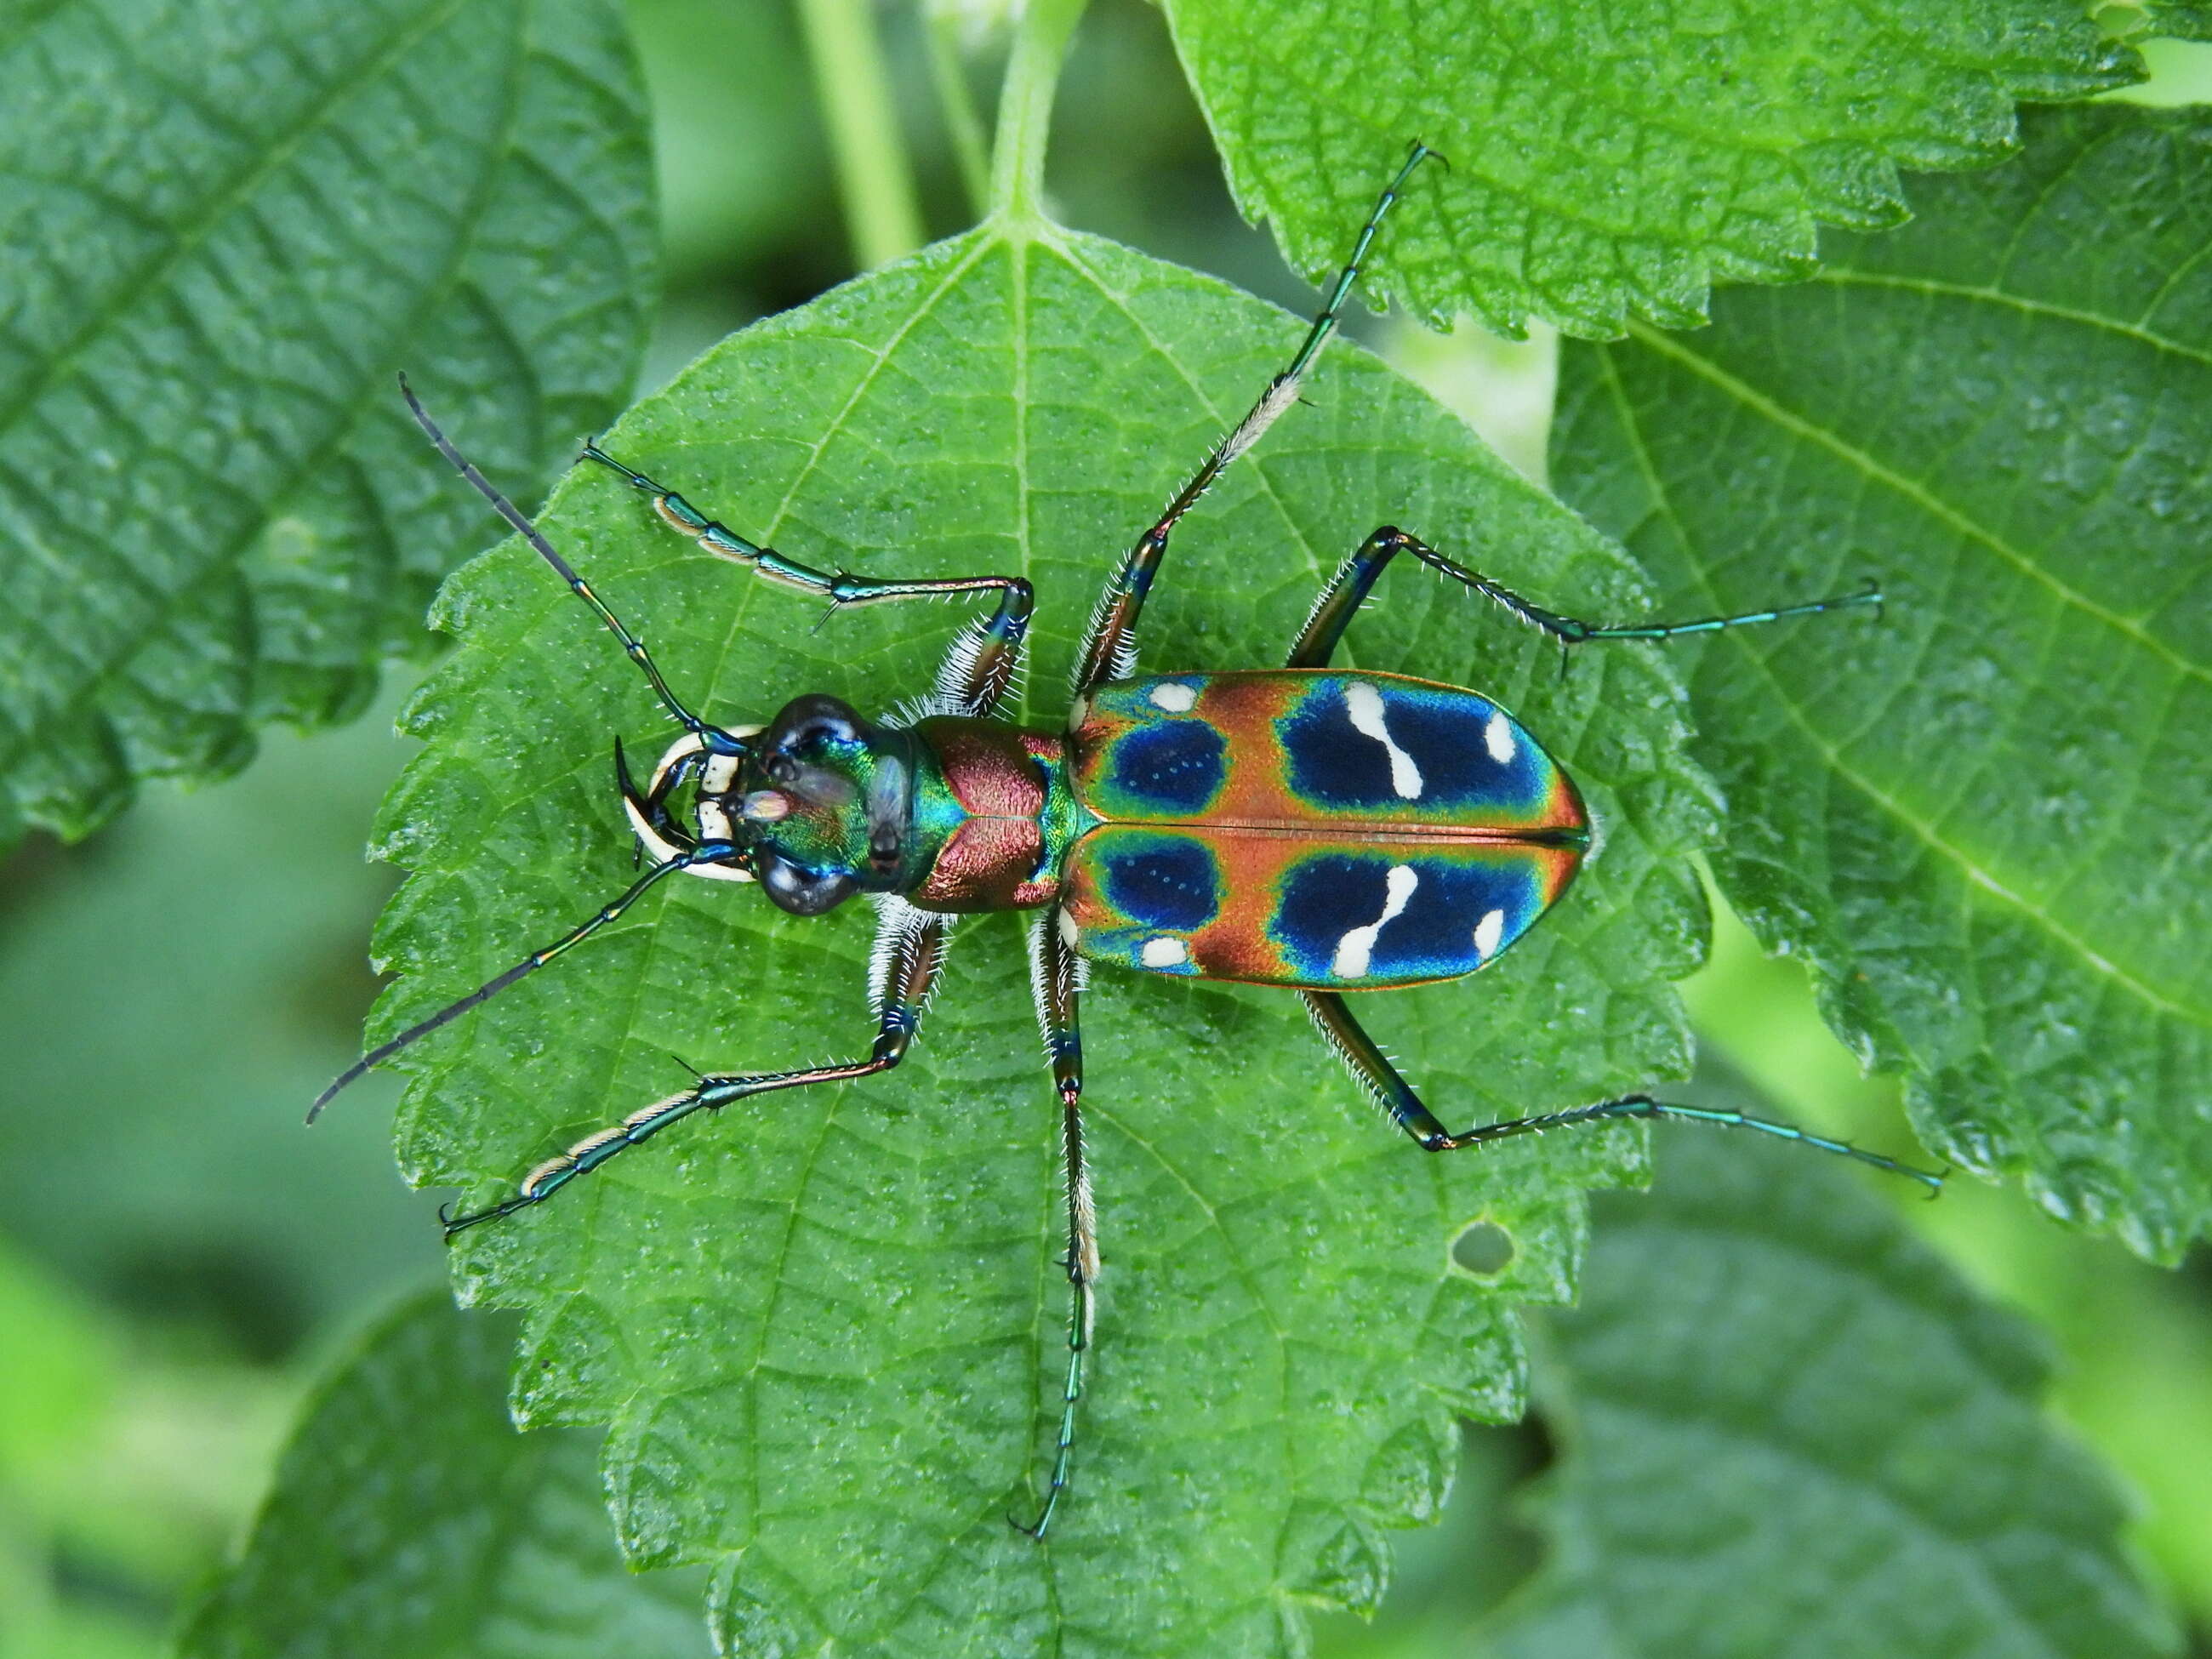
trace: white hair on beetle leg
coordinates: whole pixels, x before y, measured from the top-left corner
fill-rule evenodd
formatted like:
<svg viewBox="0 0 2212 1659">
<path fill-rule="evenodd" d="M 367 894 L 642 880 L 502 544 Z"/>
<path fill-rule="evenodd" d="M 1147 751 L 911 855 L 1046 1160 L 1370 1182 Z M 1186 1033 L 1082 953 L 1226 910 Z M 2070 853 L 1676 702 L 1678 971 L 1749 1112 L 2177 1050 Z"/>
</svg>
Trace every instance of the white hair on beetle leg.
<svg viewBox="0 0 2212 1659">
<path fill-rule="evenodd" d="M 1057 906 L 1048 906 L 1037 912 L 1027 931 L 1030 987 L 1034 1008 L 1048 1064 L 1052 1060 L 1049 1009 L 1053 988 L 1049 982 L 1048 944 L 1045 931 L 1055 924 Z"/>
<path fill-rule="evenodd" d="M 1100 1270 L 1096 1209 L 1079 1110 L 1074 1124 L 1063 1123 L 1062 1172 L 1070 1208 L 1071 1274 L 1085 1287 L 1096 1281 Z M 1058 926 L 1058 906 L 1048 906 L 1040 911 L 1027 929 L 1031 989 L 1040 1032 L 1048 1064 L 1054 1062 L 1050 1009 L 1057 995 L 1080 994 L 1085 961 L 1070 950 L 1059 953 L 1060 985 L 1053 984 L 1053 930 Z M 1085 1304 L 1085 1340 L 1088 1342 L 1096 1308 Z M 1075 1159 L 1072 1179 L 1067 1160 L 1072 1151 Z"/>
<path fill-rule="evenodd" d="M 1311 605 L 1299 631 L 1300 639 L 1311 629 L 1324 611 L 1339 594 L 1352 572 L 1354 561 L 1347 560 L 1324 586 Z"/>
<path fill-rule="evenodd" d="M 1387 1091 L 1355 1063 L 1352 1050 L 1334 1027 L 1328 1023 L 1318 1006 L 1302 998 L 1310 1018 L 1327 1044 L 1340 1060 L 1354 1082 L 1395 1126 L 1398 1120 Z"/>
<path fill-rule="evenodd" d="M 1080 1161 L 1070 1191 L 1071 1225 L 1071 1273 L 1079 1274 L 1081 1283 L 1087 1286 L 1096 1282 L 1100 1273 L 1101 1259 L 1097 1243 L 1097 1214 L 1088 1158 L 1085 1151 L 1079 1112 L 1071 1136 L 1064 1136 L 1063 1164 L 1071 1150 Z M 1085 1340 L 1089 1342 L 1095 1317 L 1095 1307 L 1085 1302 Z"/>
<path fill-rule="evenodd" d="M 903 730 L 910 727 L 921 720 L 946 713 L 933 694 L 902 699 L 880 717 L 880 724 L 892 729 Z"/>
<path fill-rule="evenodd" d="M 963 625 L 951 644 L 936 675 L 932 698 L 944 713 L 959 714 L 974 713 L 969 703 L 973 690 L 969 681 L 978 659 L 989 638 L 987 624 L 972 621 Z"/>
<path fill-rule="evenodd" d="M 901 957 L 914 938 L 937 920 L 934 916 L 915 907 L 896 894 L 870 894 L 878 913 L 878 930 L 871 949 L 869 994 L 872 1013 L 879 1021 L 890 998 Z M 929 988 L 933 994 L 936 969 L 941 967 L 947 942 L 941 933 L 935 945 Z"/>
<path fill-rule="evenodd" d="M 1083 636 L 1083 647 L 1079 653 L 1071 684 L 1079 693 L 1084 664 L 1088 661 L 1095 641 L 1103 635 L 1115 602 L 1121 592 L 1118 578 L 1106 586 L 1097 598 Z M 1124 635 L 1115 646 L 1104 679 L 1109 681 L 1125 680 L 1133 675 L 1138 660 L 1138 648 L 1133 630 Z"/>
<path fill-rule="evenodd" d="M 1218 451 L 1220 465 L 1224 468 L 1255 444 L 1279 417 L 1298 401 L 1301 376 L 1285 374 L 1274 380 L 1245 418 L 1222 441 Z"/>
</svg>

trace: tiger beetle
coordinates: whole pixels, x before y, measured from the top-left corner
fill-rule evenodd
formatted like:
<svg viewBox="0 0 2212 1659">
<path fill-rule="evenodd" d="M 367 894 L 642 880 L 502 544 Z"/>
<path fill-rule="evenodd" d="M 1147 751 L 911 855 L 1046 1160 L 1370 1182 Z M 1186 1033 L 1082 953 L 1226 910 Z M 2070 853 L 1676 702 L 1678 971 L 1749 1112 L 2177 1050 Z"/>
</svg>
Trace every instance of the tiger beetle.
<svg viewBox="0 0 2212 1659">
<path fill-rule="evenodd" d="M 1450 1133 L 1356 1020 L 1343 994 L 1453 979 L 1489 966 L 1562 896 L 1590 846 L 1589 817 L 1572 779 L 1511 714 L 1476 691 L 1391 673 L 1329 668 L 1334 650 L 1387 566 L 1404 554 L 1570 648 L 1598 641 L 1656 641 L 1881 603 L 1878 591 L 1690 622 L 1600 626 L 1543 608 L 1391 526 L 1376 529 L 1329 579 L 1281 667 L 1135 675 L 1137 625 L 1176 526 L 1225 471 L 1296 403 L 1304 378 L 1334 331 L 1382 219 L 1429 150 L 1417 143 L 1374 208 L 1297 352 L 1139 538 L 1104 589 L 1085 637 L 1066 720 L 1058 728 L 1019 727 L 1000 718 L 1032 613 L 1032 586 L 1019 577 L 881 580 L 823 571 L 749 540 L 597 446 L 581 453 L 647 496 L 666 526 L 781 586 L 842 606 L 974 594 L 993 605 L 956 639 L 921 709 L 874 721 L 822 692 L 798 696 L 763 726 L 717 726 L 677 696 L 642 644 L 525 516 L 457 451 L 401 380 L 410 408 L 430 441 L 612 632 L 681 731 L 641 787 L 617 748 L 618 793 L 648 866 L 629 889 L 565 936 L 361 1058 L 316 1100 L 309 1120 L 356 1077 L 606 927 L 672 872 L 758 885 L 781 910 L 815 917 L 864 892 L 878 910 L 870 981 L 877 1036 L 866 1058 L 796 1071 L 706 1076 L 538 1164 L 502 1202 L 442 1219 L 448 1237 L 526 1208 L 693 1114 L 774 1091 L 856 1079 L 892 1070 L 908 1052 L 957 915 L 1027 910 L 1034 999 L 1061 1109 L 1071 1310 L 1062 1407 L 1041 1508 L 1020 1529 L 1041 1540 L 1068 1484 L 1100 1260 L 1083 1127 L 1079 1004 L 1089 963 L 1295 989 L 1350 1073 L 1422 1150 L 1438 1153 L 1614 1118 L 1680 1119 L 1759 1130 L 1940 1186 L 1942 1177 L 1784 1124 L 1637 1095 Z"/>
</svg>

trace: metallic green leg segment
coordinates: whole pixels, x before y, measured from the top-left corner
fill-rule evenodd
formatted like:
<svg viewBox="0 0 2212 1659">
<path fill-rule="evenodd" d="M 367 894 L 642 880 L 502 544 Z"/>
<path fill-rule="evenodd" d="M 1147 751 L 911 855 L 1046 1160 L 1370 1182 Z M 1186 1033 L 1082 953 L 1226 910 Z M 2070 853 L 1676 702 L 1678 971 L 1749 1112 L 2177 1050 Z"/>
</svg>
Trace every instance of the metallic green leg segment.
<svg viewBox="0 0 2212 1659">
<path fill-rule="evenodd" d="M 1626 1118 L 1672 1119 L 1753 1130 L 1852 1159 L 1924 1184 L 1932 1197 L 1940 1192 L 1945 1177 L 1792 1126 L 1735 1111 L 1661 1102 L 1647 1095 L 1637 1094 L 1559 1112 L 1480 1126 L 1455 1134 L 1448 1133 L 1352 1016 L 1340 994 L 1325 992 L 1302 993 L 1320 1030 L 1359 1082 L 1370 1091 L 1413 1140 L 1427 1152 L 1453 1151 L 1529 1133 Z"/>
<path fill-rule="evenodd" d="M 1436 1118 L 1349 1011 L 1342 994 L 1324 991 L 1308 991 L 1300 993 L 1321 1034 L 1355 1077 L 1407 1133 L 1426 1149 L 1436 1150 L 1449 1138 L 1441 1121 Z"/>
<path fill-rule="evenodd" d="M 817 1084 L 850 1081 L 890 1070 L 905 1058 L 943 957 L 947 931 L 943 919 L 900 907 L 887 912 L 878 936 L 877 999 L 878 1030 L 871 1057 L 867 1060 L 765 1074 L 702 1076 L 694 1087 L 645 1107 L 622 1121 L 586 1137 L 524 1176 L 515 1196 L 482 1210 L 450 1217 L 441 1214 L 447 1237 L 542 1202 L 570 1182 L 699 1110 L 714 1109 L 749 1097 Z"/>
<path fill-rule="evenodd" d="M 1767 610 L 1681 622 L 1620 625 L 1596 625 L 1547 610 L 1440 553 L 1393 526 L 1378 528 L 1340 568 L 1322 592 L 1288 659 L 1289 667 L 1323 667 L 1384 568 L 1397 554 L 1404 551 L 1440 574 L 1504 607 L 1518 619 L 1540 629 L 1565 647 L 1598 640 L 1660 640 L 1863 606 L 1880 610 L 1883 601 L 1878 586 L 1871 581 L 1860 592 Z"/>
<path fill-rule="evenodd" d="M 1024 578 L 992 576 L 930 579 L 870 579 L 817 569 L 753 542 L 704 514 L 678 495 L 611 457 L 594 443 L 586 444 L 581 456 L 607 467 L 651 499 L 655 512 L 669 527 L 778 586 L 829 600 L 834 608 L 975 593 L 996 593 L 996 609 L 958 639 L 939 672 L 936 696 L 945 712 L 979 716 L 994 713 L 1013 681 L 1034 602 L 1031 585 Z"/>
<path fill-rule="evenodd" d="M 1173 529 L 1237 457 L 1249 449 L 1296 402 L 1303 377 L 1333 332 L 1382 220 L 1419 163 L 1436 154 L 1417 142 L 1410 147 L 1407 159 L 1377 201 L 1325 301 L 1289 366 L 1272 380 L 1245 417 L 1221 440 L 1200 469 L 1176 495 L 1161 518 L 1139 538 L 1103 594 L 1087 632 L 1073 686 L 1079 699 L 1098 684 L 1127 676 L 1133 667 L 1135 629 Z"/>
<path fill-rule="evenodd" d="M 1093 1314 L 1092 1286 L 1099 1270 L 1095 1212 L 1086 1164 L 1080 1105 L 1082 1067 L 1079 1015 L 1079 982 L 1078 962 L 1061 933 L 1056 906 L 1039 917 L 1030 933 L 1033 988 L 1040 1024 L 1061 1103 L 1068 1243 L 1065 1263 L 1072 1292 L 1067 1340 L 1069 1352 L 1054 1462 L 1042 1508 L 1034 1522 L 1026 1523 L 1010 1515 L 1009 1522 L 1035 1539 L 1042 1539 L 1069 1480 L 1078 1405 L 1083 1390 L 1083 1362 L 1091 1338 Z"/>
</svg>

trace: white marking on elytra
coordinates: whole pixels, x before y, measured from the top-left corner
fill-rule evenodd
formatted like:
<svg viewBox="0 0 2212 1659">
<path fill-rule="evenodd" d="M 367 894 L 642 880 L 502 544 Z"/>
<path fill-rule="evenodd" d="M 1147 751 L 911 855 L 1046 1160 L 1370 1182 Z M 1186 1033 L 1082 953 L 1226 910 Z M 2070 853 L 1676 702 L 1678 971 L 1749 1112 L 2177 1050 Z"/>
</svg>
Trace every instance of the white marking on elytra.
<svg viewBox="0 0 2212 1659">
<path fill-rule="evenodd" d="M 1496 955 L 1501 945 L 1505 918 L 1502 909 L 1493 908 L 1484 915 L 1474 929 L 1474 944 L 1480 961 L 1486 963 Z"/>
<path fill-rule="evenodd" d="M 1186 713 L 1194 707 L 1197 697 L 1196 690 L 1186 684 L 1171 681 L 1163 681 L 1154 686 L 1149 695 L 1149 700 L 1160 708 L 1173 713 Z"/>
<path fill-rule="evenodd" d="M 1487 721 L 1485 730 L 1485 744 L 1490 757 L 1499 764 L 1508 763 L 1514 758 L 1516 745 L 1510 723 L 1503 712 L 1493 712 Z"/>
<path fill-rule="evenodd" d="M 1388 732 L 1383 699 L 1373 685 L 1363 680 L 1351 680 L 1345 685 L 1344 696 L 1349 717 L 1355 729 L 1384 745 L 1389 757 L 1393 790 L 1402 799 L 1419 799 L 1424 789 L 1423 777 L 1413 757 L 1396 744 Z"/>
<path fill-rule="evenodd" d="M 1370 965 L 1372 950 L 1383 927 L 1404 912 L 1419 886 L 1419 874 L 1408 865 L 1392 866 L 1387 874 L 1385 904 L 1382 914 L 1374 923 L 1348 930 L 1340 940 L 1332 963 L 1332 975 L 1342 980 L 1365 977 Z"/>
<path fill-rule="evenodd" d="M 1167 936 L 1156 936 L 1146 940 L 1141 948 L 1139 957 L 1144 966 L 1156 969 L 1179 966 L 1188 961 L 1188 952 L 1182 940 Z"/>
</svg>

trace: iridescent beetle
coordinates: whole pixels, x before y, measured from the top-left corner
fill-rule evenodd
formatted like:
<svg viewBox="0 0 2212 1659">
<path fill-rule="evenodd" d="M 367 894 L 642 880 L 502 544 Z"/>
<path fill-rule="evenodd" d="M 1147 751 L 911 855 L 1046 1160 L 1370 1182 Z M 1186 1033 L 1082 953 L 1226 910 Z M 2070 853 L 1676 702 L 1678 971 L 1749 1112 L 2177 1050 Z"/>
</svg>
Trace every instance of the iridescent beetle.
<svg viewBox="0 0 2212 1659">
<path fill-rule="evenodd" d="M 1439 1152 L 1544 1130 L 1625 1117 L 1673 1117 L 1760 1129 L 1938 1184 L 1942 1178 L 1778 1123 L 1639 1096 L 1449 1133 L 1357 1023 L 1342 994 L 1467 975 L 1498 959 L 1563 895 L 1590 843 L 1589 816 L 1570 776 L 1510 713 L 1474 691 L 1388 673 L 1329 669 L 1333 651 L 1384 568 L 1405 553 L 1570 647 L 1596 640 L 1654 640 L 1881 602 L 1875 591 L 1753 613 L 1675 623 L 1597 627 L 1532 604 L 1392 526 L 1376 530 L 1328 582 L 1281 669 L 1133 675 L 1136 625 L 1175 527 L 1226 468 L 1297 401 L 1301 380 L 1332 331 L 1384 215 L 1428 150 L 1417 144 L 1370 216 L 1299 350 L 1125 557 L 1093 613 L 1062 729 L 1021 728 L 994 717 L 1014 677 L 1034 598 L 1022 578 L 876 580 L 820 571 L 747 540 L 595 445 L 583 453 L 647 495 L 666 526 L 779 585 L 842 605 L 975 593 L 996 602 L 951 647 L 921 716 L 873 721 L 827 694 L 799 696 L 764 726 L 717 726 L 678 700 L 640 641 L 521 514 L 457 452 L 408 391 L 409 405 L 431 441 L 601 618 L 683 730 L 640 788 L 617 750 L 620 796 L 650 866 L 629 890 L 565 937 L 366 1055 L 325 1091 L 309 1117 L 366 1070 L 522 978 L 612 921 L 672 872 L 759 885 L 781 909 L 812 917 L 864 892 L 880 911 L 871 980 L 878 1034 L 866 1060 L 769 1074 L 709 1075 L 540 1164 L 503 1202 L 445 1219 L 448 1234 L 522 1210 L 692 1114 L 772 1091 L 864 1078 L 896 1066 L 907 1052 L 944 957 L 950 917 L 991 910 L 1030 909 L 1033 991 L 1063 1115 L 1071 1311 L 1064 1402 L 1042 1510 L 1023 1529 L 1042 1538 L 1068 1480 L 1099 1256 L 1084 1146 L 1078 1004 L 1087 963 L 1293 988 L 1355 1077 L 1422 1149 Z"/>
</svg>

